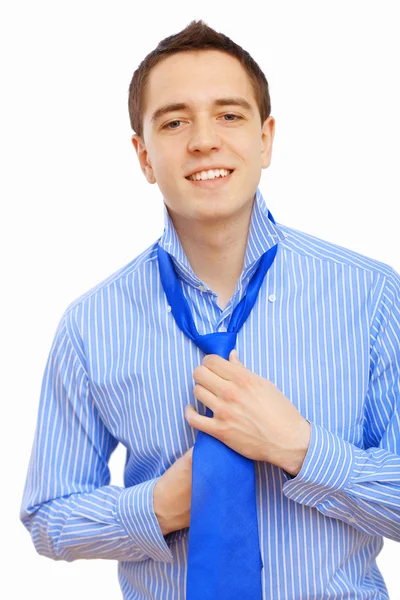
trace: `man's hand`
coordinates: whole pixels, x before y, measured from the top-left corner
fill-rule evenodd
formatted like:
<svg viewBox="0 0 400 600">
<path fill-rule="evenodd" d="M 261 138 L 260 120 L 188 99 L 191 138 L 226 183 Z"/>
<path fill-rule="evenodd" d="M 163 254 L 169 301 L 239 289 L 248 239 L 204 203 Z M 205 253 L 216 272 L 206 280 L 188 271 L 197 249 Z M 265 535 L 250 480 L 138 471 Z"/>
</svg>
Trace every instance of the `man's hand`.
<svg viewBox="0 0 400 600">
<path fill-rule="evenodd" d="M 163 535 L 189 526 L 190 520 L 190 514 L 192 483 L 192 460 L 193 446 L 169 468 L 165 472 L 160 478 L 154 487 L 153 492 L 153 508 L 160 525 Z"/>
<path fill-rule="evenodd" d="M 185 417 L 190 425 L 217 438 L 242 455 L 257 461 L 266 461 L 282 468 L 292 475 L 297 475 L 301 468 L 310 442 L 311 426 L 290 401 L 272 382 L 255 374 L 246 368 L 238 359 L 236 351 L 231 351 L 228 361 L 215 354 L 206 355 L 201 364 L 193 371 L 193 378 L 197 383 L 193 391 L 195 396 L 214 413 L 213 419 L 199 414 L 192 405 L 186 406 Z"/>
</svg>

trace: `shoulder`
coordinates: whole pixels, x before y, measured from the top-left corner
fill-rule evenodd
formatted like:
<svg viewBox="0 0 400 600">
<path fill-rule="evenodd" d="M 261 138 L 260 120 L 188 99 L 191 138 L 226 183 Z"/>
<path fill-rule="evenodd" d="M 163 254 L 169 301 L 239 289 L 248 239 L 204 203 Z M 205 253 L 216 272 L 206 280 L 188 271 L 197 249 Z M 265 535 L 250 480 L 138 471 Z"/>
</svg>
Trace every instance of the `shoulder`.
<svg viewBox="0 0 400 600">
<path fill-rule="evenodd" d="M 381 278 L 386 278 L 399 284 L 400 280 L 399 274 L 388 264 L 377 260 L 345 247 L 328 241 L 299 230 L 277 223 L 280 230 L 285 234 L 285 238 L 280 242 L 281 248 L 290 253 L 295 254 L 301 259 L 322 263 L 327 263 L 327 266 L 335 264 L 345 266 L 351 269 L 358 269 L 366 271 Z"/>
<path fill-rule="evenodd" d="M 103 296 L 112 289 L 115 290 L 118 286 L 120 290 L 131 284 L 135 278 L 147 273 L 147 267 L 153 263 L 157 258 L 158 238 L 155 242 L 136 257 L 103 280 L 85 292 L 68 305 L 64 313 L 64 317 L 72 313 L 92 300 L 99 296 Z"/>
</svg>

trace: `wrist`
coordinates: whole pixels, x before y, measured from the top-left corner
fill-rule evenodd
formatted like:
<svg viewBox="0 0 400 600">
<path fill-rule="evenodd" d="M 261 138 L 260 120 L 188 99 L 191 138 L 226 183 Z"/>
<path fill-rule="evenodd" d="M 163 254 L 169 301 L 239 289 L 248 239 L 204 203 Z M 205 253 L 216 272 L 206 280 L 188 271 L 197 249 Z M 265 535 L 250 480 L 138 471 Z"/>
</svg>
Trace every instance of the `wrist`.
<svg viewBox="0 0 400 600">
<path fill-rule="evenodd" d="M 171 532 L 168 529 L 167 520 L 165 516 L 162 500 L 163 496 L 161 484 L 159 480 L 156 484 L 153 489 L 153 509 L 163 535 L 166 535 Z"/>
<path fill-rule="evenodd" d="M 311 424 L 307 419 L 303 419 L 302 423 L 297 434 L 294 448 L 290 452 L 284 464 L 278 465 L 289 474 L 295 477 L 300 472 L 310 444 L 311 436 Z"/>
<path fill-rule="evenodd" d="M 153 488 L 153 507 L 154 513 L 158 521 L 161 531 L 164 536 L 172 532 L 183 528 L 185 526 L 180 524 L 179 515 L 173 514 L 169 512 L 164 500 L 167 496 L 164 491 L 160 479 Z"/>
</svg>

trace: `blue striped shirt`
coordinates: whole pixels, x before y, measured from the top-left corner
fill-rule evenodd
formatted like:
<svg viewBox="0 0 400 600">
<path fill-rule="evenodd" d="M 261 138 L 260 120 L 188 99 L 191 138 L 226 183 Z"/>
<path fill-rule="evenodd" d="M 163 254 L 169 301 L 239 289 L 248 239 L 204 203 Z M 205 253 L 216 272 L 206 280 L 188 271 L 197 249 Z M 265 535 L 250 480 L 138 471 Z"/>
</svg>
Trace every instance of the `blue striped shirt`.
<svg viewBox="0 0 400 600">
<path fill-rule="evenodd" d="M 187 569 L 188 528 L 163 536 L 153 510 L 152 491 L 159 477 L 194 444 L 197 432 L 184 419 L 184 408 L 190 401 L 202 415 L 206 408 L 193 396 L 193 372 L 205 356 L 176 325 L 159 280 L 157 244 L 170 252 L 199 334 L 223 331 L 242 296 L 262 254 L 278 242 L 277 256 L 262 285 L 255 305 L 237 338 L 238 357 L 248 369 L 274 382 L 312 425 L 311 442 L 300 473 L 294 478 L 267 462 L 255 462 L 260 545 L 264 567 L 262 576 L 264 600 L 357 599 L 386 599 L 389 595 L 375 560 L 383 545 L 383 536 L 400 541 L 400 276 L 390 266 L 268 219 L 265 201 L 257 188 L 253 209 L 243 269 L 233 296 L 223 310 L 217 305 L 217 295 L 193 271 L 164 205 L 165 227 L 162 237 L 131 262 L 73 302 L 60 319 L 44 373 L 36 431 L 20 515 L 39 553 L 57 560 L 101 558 L 119 560 L 119 581 L 125 600 L 184 600 Z M 123 487 L 110 484 L 109 457 L 119 442 L 127 448 Z"/>
</svg>

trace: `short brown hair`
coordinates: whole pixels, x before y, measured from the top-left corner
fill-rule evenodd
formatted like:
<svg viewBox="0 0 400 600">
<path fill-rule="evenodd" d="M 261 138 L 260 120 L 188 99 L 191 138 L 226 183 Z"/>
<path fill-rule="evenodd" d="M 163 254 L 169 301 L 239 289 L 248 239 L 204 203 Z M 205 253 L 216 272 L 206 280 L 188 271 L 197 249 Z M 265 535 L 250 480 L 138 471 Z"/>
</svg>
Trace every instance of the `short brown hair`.
<svg viewBox="0 0 400 600">
<path fill-rule="evenodd" d="M 151 69 L 158 63 L 166 57 L 183 51 L 204 50 L 220 50 L 237 58 L 245 69 L 250 79 L 259 110 L 262 124 L 270 116 L 271 106 L 268 83 L 264 73 L 248 52 L 225 35 L 217 32 L 201 20 L 197 21 L 194 20 L 183 30 L 162 40 L 155 49 L 146 56 L 134 73 L 129 88 L 129 98 L 128 103 L 130 123 L 135 133 L 143 139 L 143 102 L 145 89 Z"/>
</svg>

